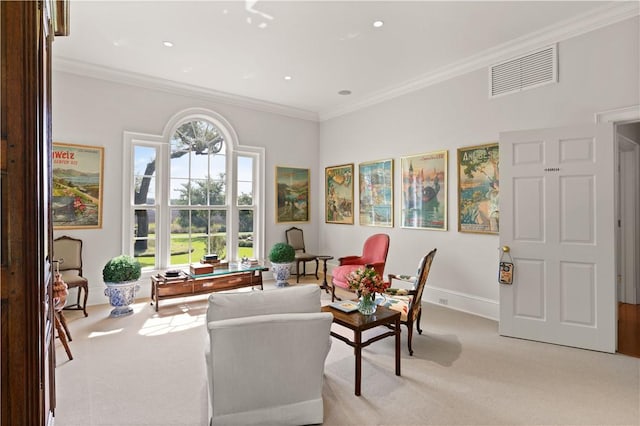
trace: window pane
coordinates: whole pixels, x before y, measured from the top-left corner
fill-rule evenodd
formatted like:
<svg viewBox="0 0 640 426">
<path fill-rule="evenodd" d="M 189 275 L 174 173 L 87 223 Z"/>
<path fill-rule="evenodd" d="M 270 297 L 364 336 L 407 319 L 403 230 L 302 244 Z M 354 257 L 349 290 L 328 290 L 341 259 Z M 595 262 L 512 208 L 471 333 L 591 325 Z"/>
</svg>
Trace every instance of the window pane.
<svg viewBox="0 0 640 426">
<path fill-rule="evenodd" d="M 156 239 L 146 239 L 147 247 L 146 251 L 134 255 L 135 259 L 136 258 L 143 268 L 151 268 L 155 267 L 156 263 Z M 137 239 L 134 244 L 139 242 Z"/>
<path fill-rule="evenodd" d="M 238 178 L 237 183 L 237 190 L 238 198 L 236 204 L 240 206 L 245 205 L 253 205 L 253 157 L 247 157 L 239 156 L 237 162 L 238 169 L 237 174 Z"/>
<path fill-rule="evenodd" d="M 190 251 L 191 249 L 189 235 L 187 234 L 174 234 L 172 233 L 170 241 L 170 265 L 184 265 L 190 263 Z"/>
<path fill-rule="evenodd" d="M 155 266 L 156 262 L 156 209 L 136 209 L 134 212 L 134 256 L 139 260 L 143 267 L 151 266 Z"/>
<path fill-rule="evenodd" d="M 154 204 L 156 196 L 155 179 L 153 176 L 156 168 L 156 148 L 138 145 L 134 145 L 134 157 L 133 161 L 134 165 L 133 175 L 134 187 L 134 205 Z"/>
<path fill-rule="evenodd" d="M 253 210 L 243 209 L 239 211 L 239 228 L 238 251 L 239 258 L 247 257 L 252 259 L 254 256 L 253 244 L 254 238 L 254 214 Z"/>
<path fill-rule="evenodd" d="M 189 179 L 170 179 L 170 205 L 188 205 L 189 185 Z"/>
<path fill-rule="evenodd" d="M 190 194 L 190 205 L 208 205 L 208 198 L 210 197 L 209 182 L 206 180 L 198 180 L 192 179 L 190 187 L 191 187 Z"/>
<path fill-rule="evenodd" d="M 247 157 L 239 156 L 237 162 L 238 160 L 238 166 L 237 175 L 239 181 L 253 181 L 253 157 Z"/>
<path fill-rule="evenodd" d="M 174 144 L 172 141 L 171 147 L 170 174 L 172 178 L 189 178 L 189 156 L 185 154 L 189 153 L 188 149 L 185 150 L 183 145 L 179 144 Z"/>
<path fill-rule="evenodd" d="M 210 157 L 210 163 L 209 168 L 210 176 L 213 178 L 219 178 L 225 175 L 226 169 L 226 157 L 222 155 L 215 155 Z"/>
<path fill-rule="evenodd" d="M 135 238 L 147 238 L 155 235 L 155 231 L 156 225 L 155 221 L 156 211 L 155 209 L 136 209 L 134 212 L 134 234 Z"/>
<path fill-rule="evenodd" d="M 252 190 L 253 186 L 251 182 L 238 182 L 237 185 L 238 196 L 237 205 L 244 206 L 249 206 L 253 205 L 253 201 Z"/>
<path fill-rule="evenodd" d="M 133 172 L 135 176 L 149 175 L 149 176 L 154 174 L 156 166 L 155 162 L 156 160 L 156 148 L 152 147 L 143 146 L 135 145 L 134 148 L 134 170 Z"/>
<path fill-rule="evenodd" d="M 155 178 L 148 176 L 135 176 L 134 179 L 135 184 L 134 193 L 134 204 L 137 205 L 145 205 L 143 204 L 151 205 L 155 204 L 155 196 L 156 192 L 155 185 Z"/>
<path fill-rule="evenodd" d="M 196 151 L 192 151 L 190 155 L 191 157 L 191 170 L 190 174 L 191 178 L 200 179 L 204 179 L 208 178 L 209 160 L 209 156 L 206 152 L 204 153 Z"/>
<path fill-rule="evenodd" d="M 210 182 L 211 187 L 209 197 L 209 205 L 226 205 L 226 191 L 225 180 L 215 179 Z"/>
<path fill-rule="evenodd" d="M 209 246 L 208 247 L 209 253 L 217 253 L 219 259 L 227 259 L 226 217 L 227 219 L 227 212 L 223 210 L 210 210 L 209 242 L 208 240 Z"/>
</svg>

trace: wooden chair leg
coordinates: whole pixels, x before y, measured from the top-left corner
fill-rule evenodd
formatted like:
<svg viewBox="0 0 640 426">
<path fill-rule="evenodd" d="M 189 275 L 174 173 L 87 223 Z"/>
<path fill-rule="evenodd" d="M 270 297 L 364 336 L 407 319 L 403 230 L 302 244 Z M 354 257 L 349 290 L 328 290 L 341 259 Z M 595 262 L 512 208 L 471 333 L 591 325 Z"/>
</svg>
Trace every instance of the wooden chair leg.
<svg viewBox="0 0 640 426">
<path fill-rule="evenodd" d="M 297 261 L 296 266 L 296 283 L 299 283 L 300 273 L 300 261 Z"/>
<path fill-rule="evenodd" d="M 84 291 L 84 301 L 82 307 L 85 318 L 86 316 L 87 318 L 88 314 L 86 310 L 87 306 L 88 294 L 88 285 L 85 287 L 83 287 Z"/>
<path fill-rule="evenodd" d="M 319 265 L 319 261 L 316 257 L 315 262 L 316 262 L 316 266 L 315 277 L 317 281 L 319 279 L 318 275 Z"/>
<path fill-rule="evenodd" d="M 63 314 L 62 311 L 56 311 L 56 314 L 65 332 L 65 334 L 69 342 L 73 341 L 72 340 L 66 321 L 66 319 Z"/>
<path fill-rule="evenodd" d="M 69 360 L 73 360 L 73 356 L 72 355 L 67 341 L 65 332 L 60 322 L 58 313 L 56 312 L 54 316 L 54 319 L 55 327 L 58 333 L 58 337 L 60 338 Z"/>
<path fill-rule="evenodd" d="M 419 334 L 422 334 L 422 330 L 420 326 L 421 314 L 422 313 L 421 308 L 417 316 L 416 327 L 418 331 Z"/>
<path fill-rule="evenodd" d="M 413 355 L 412 342 L 413 326 L 413 322 L 412 321 L 408 321 L 406 324 L 408 329 L 408 347 L 410 356 L 412 356 Z"/>
</svg>

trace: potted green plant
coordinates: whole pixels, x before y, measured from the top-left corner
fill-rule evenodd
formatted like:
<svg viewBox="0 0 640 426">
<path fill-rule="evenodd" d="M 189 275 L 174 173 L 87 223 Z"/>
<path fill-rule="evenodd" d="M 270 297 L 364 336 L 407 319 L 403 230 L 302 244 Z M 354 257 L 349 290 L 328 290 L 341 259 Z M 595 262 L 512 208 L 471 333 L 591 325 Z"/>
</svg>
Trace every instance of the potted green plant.
<svg viewBox="0 0 640 426">
<path fill-rule="evenodd" d="M 122 255 L 111 258 L 106 264 L 103 269 L 103 279 L 107 287 L 104 294 L 109 297 L 110 303 L 114 308 L 109 315 L 112 317 L 118 317 L 131 314 L 133 310 L 130 305 L 134 302 L 135 297 L 135 293 L 139 288 L 138 281 L 141 275 L 141 266 L 137 260 L 128 255 Z"/>
<path fill-rule="evenodd" d="M 287 243 L 280 242 L 273 245 L 269 253 L 269 257 L 277 287 L 284 287 L 289 285 L 288 281 L 287 281 L 290 276 L 290 268 L 295 259 L 295 249 Z"/>
</svg>

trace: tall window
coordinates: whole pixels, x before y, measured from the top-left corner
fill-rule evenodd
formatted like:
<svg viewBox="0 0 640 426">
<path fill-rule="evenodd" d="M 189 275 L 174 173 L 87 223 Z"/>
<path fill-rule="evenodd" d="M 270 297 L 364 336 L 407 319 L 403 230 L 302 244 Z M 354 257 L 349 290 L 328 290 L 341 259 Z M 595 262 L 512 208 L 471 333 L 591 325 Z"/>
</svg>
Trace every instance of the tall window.
<svg viewBox="0 0 640 426">
<path fill-rule="evenodd" d="M 234 261 L 244 257 L 262 258 L 262 249 L 258 231 L 264 216 L 263 208 L 256 207 L 260 194 L 263 157 L 263 149 L 239 146 L 234 139 L 235 135 L 219 118 L 199 115 L 178 117 L 166 136 L 158 137 L 125 132 L 125 142 L 130 153 L 131 176 L 127 181 L 131 209 L 125 219 L 128 249 L 144 267 L 158 269 L 198 262 L 207 254 L 216 253 L 219 258 Z"/>
</svg>

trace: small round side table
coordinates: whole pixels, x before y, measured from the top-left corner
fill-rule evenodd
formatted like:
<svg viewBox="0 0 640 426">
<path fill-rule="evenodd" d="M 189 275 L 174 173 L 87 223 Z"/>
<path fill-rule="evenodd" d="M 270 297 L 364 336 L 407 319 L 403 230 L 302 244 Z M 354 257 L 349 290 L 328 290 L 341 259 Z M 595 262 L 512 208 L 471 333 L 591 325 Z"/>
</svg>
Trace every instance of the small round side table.
<svg viewBox="0 0 640 426">
<path fill-rule="evenodd" d="M 325 290 L 328 294 L 329 293 L 329 289 L 328 284 L 326 279 L 327 273 L 327 261 L 332 259 L 334 258 L 333 256 L 325 255 L 320 255 L 316 258 L 323 261 L 323 281 L 320 287 L 320 288 Z"/>
</svg>

